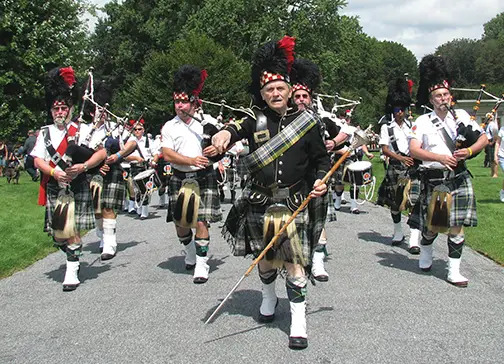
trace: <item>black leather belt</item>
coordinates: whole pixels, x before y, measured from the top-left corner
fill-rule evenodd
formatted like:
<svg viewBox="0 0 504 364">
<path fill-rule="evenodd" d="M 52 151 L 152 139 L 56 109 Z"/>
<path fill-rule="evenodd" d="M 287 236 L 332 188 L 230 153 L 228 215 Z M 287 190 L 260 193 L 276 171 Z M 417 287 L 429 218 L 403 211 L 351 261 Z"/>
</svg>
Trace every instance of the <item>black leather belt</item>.
<svg viewBox="0 0 504 364">
<path fill-rule="evenodd" d="M 453 170 L 443 169 L 430 169 L 422 171 L 423 176 L 429 180 L 433 180 L 452 179 L 469 170 L 464 166 L 459 166 Z"/>
<path fill-rule="evenodd" d="M 186 172 L 180 171 L 176 169 L 173 169 L 173 175 L 180 179 L 191 178 L 195 178 L 195 177 L 199 178 L 204 177 L 211 173 L 213 171 L 213 167 L 211 166 L 197 171 Z"/>
<path fill-rule="evenodd" d="M 284 199 L 292 196 L 299 192 L 303 189 L 305 185 L 304 180 L 299 180 L 299 181 L 289 186 L 281 186 L 283 185 L 272 187 L 267 187 L 259 184 L 255 181 L 252 181 L 251 189 L 261 193 L 271 198 L 280 199 Z"/>
</svg>

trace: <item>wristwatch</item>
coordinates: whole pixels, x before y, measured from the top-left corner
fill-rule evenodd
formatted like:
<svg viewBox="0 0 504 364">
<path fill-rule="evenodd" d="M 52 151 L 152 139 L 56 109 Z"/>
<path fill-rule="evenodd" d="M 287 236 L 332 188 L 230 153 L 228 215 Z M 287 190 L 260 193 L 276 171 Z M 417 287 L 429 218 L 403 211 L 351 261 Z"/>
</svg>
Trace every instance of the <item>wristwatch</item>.
<svg viewBox="0 0 504 364">
<path fill-rule="evenodd" d="M 84 171 L 85 172 L 89 171 L 88 170 L 88 166 L 87 163 L 83 163 Z"/>
</svg>

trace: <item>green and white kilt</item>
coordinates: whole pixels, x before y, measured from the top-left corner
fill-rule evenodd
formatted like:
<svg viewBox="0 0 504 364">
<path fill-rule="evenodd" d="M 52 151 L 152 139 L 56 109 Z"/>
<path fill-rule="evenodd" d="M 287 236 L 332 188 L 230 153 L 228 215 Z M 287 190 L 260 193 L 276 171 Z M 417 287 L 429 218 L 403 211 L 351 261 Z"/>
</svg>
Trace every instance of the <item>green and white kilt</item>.
<svg viewBox="0 0 504 364">
<path fill-rule="evenodd" d="M 200 195 L 200 202 L 198 212 L 198 221 L 209 222 L 217 222 L 222 220 L 222 214 L 220 206 L 220 201 L 215 172 L 212 168 L 205 176 L 190 177 L 197 181 L 199 185 Z M 182 186 L 183 179 L 174 173 L 171 177 L 169 183 L 170 203 L 168 207 L 167 222 L 174 221 L 172 208 L 175 207 L 179 191 Z"/>
<path fill-rule="evenodd" d="M 264 224 L 264 216 L 267 209 L 272 203 L 261 204 L 259 203 L 251 203 L 250 195 L 252 191 L 250 186 L 246 186 L 243 191 L 241 196 L 235 201 L 227 217 L 222 230 L 222 234 L 230 246 L 235 256 L 252 256 L 257 257 L 269 242 L 264 242 L 263 238 Z M 308 211 L 305 207 L 305 210 L 298 214 L 294 221 L 301 245 L 302 258 L 305 262 L 309 262 L 310 250 L 310 243 L 307 231 L 308 227 Z M 282 260 L 286 262 L 294 262 L 296 257 L 289 255 L 290 249 L 271 249 L 272 255 L 268 259 Z"/>
<path fill-rule="evenodd" d="M 464 171 L 455 177 L 447 180 L 428 180 L 422 177 L 421 192 L 408 221 L 408 225 L 412 228 L 422 230 L 427 229 L 427 210 L 433 190 L 438 184 L 444 184 L 450 191 L 452 198 L 452 203 L 450 213 L 450 227 L 468 226 L 477 226 L 476 201 L 474 194 L 471 178 L 469 171 Z"/>
<path fill-rule="evenodd" d="M 320 238 L 321 233 L 327 221 L 328 222 L 337 221 L 336 212 L 334 206 L 330 201 L 330 194 L 326 193 L 325 195 L 317 198 L 311 199 L 308 205 L 309 221 L 307 231 L 308 236 L 310 240 L 310 246 L 312 250 L 317 244 Z"/>
<path fill-rule="evenodd" d="M 395 190 L 400 176 L 406 177 L 408 167 L 401 163 L 389 163 L 383 180 L 378 190 L 378 195 L 377 204 L 381 206 L 388 206 L 396 211 L 398 211 L 399 206 L 397 201 L 395 201 Z"/>
<path fill-rule="evenodd" d="M 110 171 L 103 177 L 104 183 L 101 199 L 102 203 L 102 208 L 107 208 L 116 210 L 121 210 L 123 206 L 123 202 L 125 198 L 126 194 L 126 182 L 123 177 L 123 171 L 118 164 L 116 165 L 112 165 Z"/>
<path fill-rule="evenodd" d="M 75 207 L 75 227 L 77 232 L 84 230 L 89 230 L 95 228 L 95 223 L 94 210 L 92 201 L 92 197 L 87 179 L 83 176 L 82 176 L 72 182 L 70 188 L 74 195 Z M 53 231 L 51 226 L 58 195 L 61 189 L 55 181 L 51 179 L 46 188 L 47 199 L 46 206 L 45 216 L 44 231 L 53 236 Z"/>
</svg>

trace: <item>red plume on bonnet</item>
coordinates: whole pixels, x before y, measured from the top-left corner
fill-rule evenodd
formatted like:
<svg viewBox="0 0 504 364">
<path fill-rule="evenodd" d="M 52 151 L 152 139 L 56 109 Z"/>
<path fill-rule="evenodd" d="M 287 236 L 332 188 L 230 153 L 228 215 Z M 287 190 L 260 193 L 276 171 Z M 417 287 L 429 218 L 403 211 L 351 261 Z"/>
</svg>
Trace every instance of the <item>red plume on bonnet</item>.
<svg viewBox="0 0 504 364">
<path fill-rule="evenodd" d="M 197 88 L 193 90 L 192 94 L 197 97 L 201 92 L 203 88 L 204 84 L 205 81 L 208 76 L 208 74 L 206 70 L 202 70 L 200 74 L 200 82 Z"/>
<path fill-rule="evenodd" d="M 278 47 L 284 50 L 287 62 L 287 69 L 289 73 L 290 73 L 292 65 L 294 61 L 294 55 L 295 39 L 296 38 L 285 35 L 282 39 L 278 41 Z"/>
<path fill-rule="evenodd" d="M 73 69 L 70 65 L 69 67 L 61 68 L 60 69 L 60 75 L 68 86 L 70 88 L 74 87 L 72 86 L 76 83 L 75 74 Z"/>
</svg>

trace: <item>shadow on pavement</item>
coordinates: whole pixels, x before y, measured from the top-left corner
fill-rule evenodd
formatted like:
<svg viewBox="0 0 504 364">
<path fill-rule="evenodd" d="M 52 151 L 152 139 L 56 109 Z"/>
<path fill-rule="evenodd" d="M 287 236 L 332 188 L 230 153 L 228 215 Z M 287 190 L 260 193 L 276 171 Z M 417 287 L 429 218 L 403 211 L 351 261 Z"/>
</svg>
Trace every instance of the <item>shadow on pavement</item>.
<svg viewBox="0 0 504 364">
<path fill-rule="evenodd" d="M 385 236 L 375 231 L 372 231 L 368 232 L 359 232 L 357 235 L 359 240 L 363 240 L 368 242 L 372 242 L 379 243 L 384 245 L 391 246 L 391 242 L 392 236 Z"/>
<path fill-rule="evenodd" d="M 88 280 L 96 279 L 102 273 L 107 271 L 111 269 L 111 265 L 107 264 L 99 265 L 96 266 L 92 263 L 82 262 L 80 263 L 79 278 L 80 282 L 82 283 Z M 66 267 L 65 263 L 58 268 L 49 272 L 44 273 L 46 276 L 56 282 L 62 283 L 64 278 Z"/>
<path fill-rule="evenodd" d="M 421 275 L 430 275 L 442 280 L 445 280 L 445 268 L 446 264 L 443 260 L 434 258 L 432 268 L 430 272 L 423 272 L 418 266 L 418 259 L 411 259 L 407 256 L 395 251 L 390 252 L 380 252 L 375 255 L 381 259 L 378 263 L 386 267 L 402 270 Z"/>
<path fill-rule="evenodd" d="M 167 269 L 176 274 L 193 274 L 194 270 L 185 270 L 185 258 L 184 254 L 179 256 L 169 257 L 168 260 L 160 263 L 157 266 L 162 269 Z M 219 269 L 218 266 L 224 264 L 224 260 L 230 256 L 226 256 L 221 259 L 216 259 L 211 255 L 209 258 L 208 263 L 210 267 L 209 274 Z"/>
<path fill-rule="evenodd" d="M 130 241 L 132 242 L 122 243 L 118 243 L 117 250 L 118 253 L 126 250 L 141 243 L 145 243 L 147 241 Z M 82 250 L 83 251 L 88 251 L 92 253 L 95 253 L 100 254 L 99 244 L 99 240 L 94 242 L 85 244 L 85 245 Z"/>
</svg>

